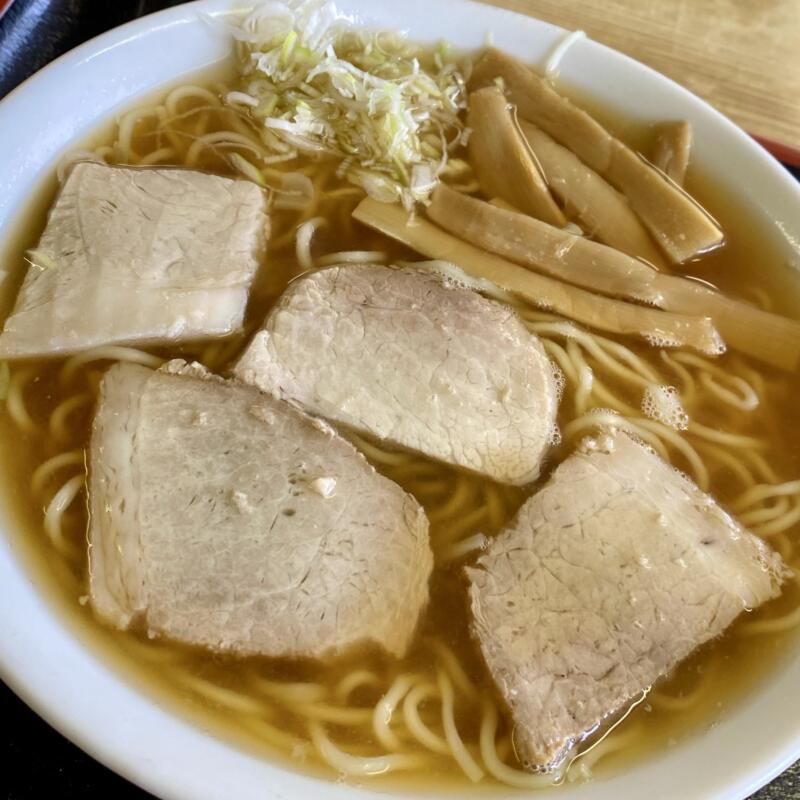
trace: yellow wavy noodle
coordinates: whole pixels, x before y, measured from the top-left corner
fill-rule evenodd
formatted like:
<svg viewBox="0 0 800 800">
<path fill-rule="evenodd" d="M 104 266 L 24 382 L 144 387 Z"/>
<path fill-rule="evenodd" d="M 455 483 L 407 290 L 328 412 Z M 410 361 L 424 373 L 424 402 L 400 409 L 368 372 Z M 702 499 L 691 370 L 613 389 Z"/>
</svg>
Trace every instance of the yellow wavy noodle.
<svg viewBox="0 0 800 800">
<path fill-rule="evenodd" d="M 712 681 L 719 672 L 719 663 L 711 660 L 703 669 L 694 685 L 687 690 L 682 690 L 677 695 L 659 688 L 652 690 L 647 697 L 647 703 L 657 709 L 673 712 L 679 712 L 687 710 L 699 704 L 701 697 L 712 688 Z"/>
<path fill-rule="evenodd" d="M 19 430 L 26 435 L 36 432 L 36 426 L 28 411 L 25 397 L 28 386 L 35 376 L 35 367 L 12 368 L 5 407 L 7 412 Z"/>
</svg>

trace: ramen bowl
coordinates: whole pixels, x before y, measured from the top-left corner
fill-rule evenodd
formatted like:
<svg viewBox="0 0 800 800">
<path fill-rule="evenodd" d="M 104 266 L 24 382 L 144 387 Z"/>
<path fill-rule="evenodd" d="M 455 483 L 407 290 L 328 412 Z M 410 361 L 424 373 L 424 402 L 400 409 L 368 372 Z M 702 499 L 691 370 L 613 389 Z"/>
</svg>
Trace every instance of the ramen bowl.
<svg viewBox="0 0 800 800">
<path fill-rule="evenodd" d="M 17 523 L 10 509 L 4 509 L 0 542 L 0 666 L 4 680 L 43 718 L 98 760 L 156 796 L 186 800 L 296 798 L 382 797 L 387 788 L 371 789 L 368 782 L 335 783 L 299 773 L 252 754 L 190 720 L 162 698 L 145 690 L 92 642 L 91 633 L 53 595 L 11 530 Z M 3 146 L 0 157 L 0 243 L 14 238 L 38 188 L 51 177 L 60 154 L 81 144 L 116 114 L 161 89 L 227 59 L 231 43 L 223 27 L 209 21 L 235 8 L 228 0 L 200 0 L 132 22 L 85 44 L 45 68 L 0 103 Z M 558 80 L 619 117 L 642 123 L 678 118 L 691 120 L 695 133 L 695 158 L 715 186 L 739 195 L 746 210 L 770 236 L 796 281 L 800 283 L 800 189 L 783 168 L 746 134 L 704 102 L 665 77 L 619 53 L 587 39 L 574 40 L 560 59 Z M 766 677 L 712 725 L 603 779 L 542 790 L 538 795 L 566 800 L 609 800 L 622 797 L 739 799 L 746 797 L 800 757 L 800 648 L 795 647 Z M 406 30 L 415 41 L 432 42 L 444 37 L 459 48 L 476 49 L 490 37 L 496 45 L 529 62 L 541 65 L 564 38 L 565 31 L 543 22 L 465 0 L 409 0 L 401 4 L 376 0 L 367 6 L 348 0 L 339 5 L 366 25 Z M 475 790 L 475 796 L 518 798 L 521 792 L 498 787 Z M 399 785 L 394 796 L 418 797 L 429 789 Z"/>
</svg>

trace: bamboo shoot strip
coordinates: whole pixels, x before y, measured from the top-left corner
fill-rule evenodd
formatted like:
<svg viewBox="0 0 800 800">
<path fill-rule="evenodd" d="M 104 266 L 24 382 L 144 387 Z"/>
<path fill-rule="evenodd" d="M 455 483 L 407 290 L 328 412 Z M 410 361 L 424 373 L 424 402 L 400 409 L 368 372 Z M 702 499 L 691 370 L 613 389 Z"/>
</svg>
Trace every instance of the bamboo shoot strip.
<svg viewBox="0 0 800 800">
<path fill-rule="evenodd" d="M 575 220 L 590 235 L 604 243 L 633 256 L 641 258 L 658 267 L 665 266 L 665 260 L 648 233 L 624 197 L 596 172 L 586 165 L 568 149 L 559 144 L 541 129 L 523 120 L 521 129 L 542 168 L 550 190 L 560 201 L 568 217 Z"/>
<path fill-rule="evenodd" d="M 691 154 L 692 142 L 692 128 L 690 123 L 686 120 L 666 123 L 659 127 L 653 154 L 653 164 L 679 186 L 683 186 Z"/>
<path fill-rule="evenodd" d="M 800 323 L 759 309 L 744 302 L 730 298 L 700 282 L 687 278 L 661 273 L 641 261 L 612 248 L 569 233 L 528 216 L 459 193 L 441 184 L 435 191 L 427 213 L 432 220 L 459 239 L 520 265 L 600 293 L 648 303 L 668 311 L 684 314 L 708 316 L 729 346 L 779 368 L 793 370 L 800 364 Z"/>
<path fill-rule="evenodd" d="M 660 296 L 654 282 L 659 273 L 644 262 L 615 249 L 550 225 L 527 215 L 470 197 L 441 184 L 434 191 L 427 213 L 431 220 L 450 233 L 467 242 L 516 263 L 559 279 L 603 294 L 620 296 L 653 305 L 660 305 Z"/>
<path fill-rule="evenodd" d="M 508 97 L 516 106 L 520 117 L 535 124 L 567 148 L 624 194 L 633 209 L 669 259 L 675 263 L 684 262 L 720 245 L 723 241 L 722 231 L 712 217 L 687 194 L 639 155 L 615 138 L 588 114 L 557 93 L 554 88 L 520 61 L 493 48 L 487 48 L 476 64 L 471 79 L 471 89 L 494 84 L 497 78 L 501 78 Z"/>
<path fill-rule="evenodd" d="M 800 367 L 800 321 L 794 320 L 764 311 L 750 304 L 727 296 L 696 281 L 662 274 L 658 282 L 664 301 L 661 307 L 682 313 L 708 315 L 730 347 L 780 369 L 794 371 Z"/>
<path fill-rule="evenodd" d="M 486 87 L 471 94 L 469 98 L 467 126 L 471 131 L 468 143 L 469 159 L 484 195 L 491 197 L 498 196 L 525 213 L 560 227 L 568 222 L 551 195 L 540 168 L 533 157 L 529 146 L 512 116 L 513 110 L 504 96 L 496 87 Z"/>
<path fill-rule="evenodd" d="M 708 354 L 720 354 L 725 348 L 709 318 L 674 314 L 596 295 L 562 282 L 537 274 L 484 251 L 449 234 L 429 221 L 422 219 L 409 220 L 407 212 L 399 205 L 382 203 L 366 197 L 352 213 L 355 219 L 395 239 L 429 258 L 450 262 L 475 278 L 487 280 L 536 306 L 550 310 L 594 328 L 618 334 L 640 336 L 657 346 L 687 346 Z"/>
</svg>

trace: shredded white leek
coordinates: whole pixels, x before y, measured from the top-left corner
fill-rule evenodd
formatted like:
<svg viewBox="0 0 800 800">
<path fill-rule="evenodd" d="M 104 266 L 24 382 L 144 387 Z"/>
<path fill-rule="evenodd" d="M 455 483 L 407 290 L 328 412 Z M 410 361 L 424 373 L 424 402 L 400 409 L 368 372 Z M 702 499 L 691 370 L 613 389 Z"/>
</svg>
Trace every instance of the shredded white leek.
<svg viewBox="0 0 800 800">
<path fill-rule="evenodd" d="M 57 269 L 57 263 L 54 257 L 45 251 L 36 249 L 27 250 L 26 257 L 28 263 L 41 269 Z"/>
<path fill-rule="evenodd" d="M 258 185 L 264 187 L 268 186 L 266 180 L 262 172 L 250 162 L 238 153 L 230 153 L 229 158 L 230 162 L 234 168 L 247 178 Z"/>
<path fill-rule="evenodd" d="M 343 159 L 342 175 L 380 201 L 401 201 L 409 211 L 417 201 L 427 201 L 447 160 L 449 150 L 460 143 L 463 127 L 457 115 L 466 104 L 465 84 L 457 61 L 446 45 L 441 45 L 433 52 L 425 51 L 393 32 L 369 32 L 360 30 L 330 2 L 307 0 L 303 2 L 272 2 L 257 7 L 234 27 L 241 78 L 240 91 L 228 93 L 227 101 L 245 109 L 261 124 L 264 143 L 285 159 L 299 153 L 329 155 Z"/>
</svg>

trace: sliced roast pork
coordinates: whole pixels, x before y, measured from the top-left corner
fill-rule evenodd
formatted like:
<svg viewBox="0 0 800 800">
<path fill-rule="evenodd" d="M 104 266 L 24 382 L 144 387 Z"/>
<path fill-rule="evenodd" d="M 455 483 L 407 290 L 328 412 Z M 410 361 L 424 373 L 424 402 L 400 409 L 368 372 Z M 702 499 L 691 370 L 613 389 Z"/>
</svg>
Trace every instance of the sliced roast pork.
<svg viewBox="0 0 800 800">
<path fill-rule="evenodd" d="M 367 265 L 335 267 L 315 272 L 290 284 L 233 370 L 237 377 L 277 396 L 301 403 L 306 409 L 346 427 L 510 484 L 524 484 L 535 479 L 554 429 L 558 397 L 551 365 L 538 338 L 528 333 L 514 311 L 442 275 L 421 269 Z"/>
<path fill-rule="evenodd" d="M 102 345 L 125 343 L 169 343 L 229 334 L 241 328 L 249 288 L 264 252 L 267 235 L 266 195 L 256 184 L 185 169 L 111 167 L 87 162 L 75 164 L 49 214 L 47 225 L 36 248 L 28 254 L 30 265 L 13 309 L 0 336 L 0 358 L 60 355 Z"/>
<path fill-rule="evenodd" d="M 721 634 L 742 611 L 754 608 L 778 594 L 784 570 L 780 557 L 726 514 L 714 500 L 640 444 L 619 432 L 588 440 L 556 469 L 548 483 L 524 504 L 511 526 L 490 543 L 487 551 L 468 572 L 474 633 L 493 677 L 514 718 L 516 752 L 527 765 L 548 769 L 559 765 L 583 738 L 620 714 L 652 684 L 703 643 Z"/>
<path fill-rule="evenodd" d="M 101 618 L 123 629 L 139 619 L 150 633 L 222 651 L 292 657 L 318 657 L 371 641 L 398 657 L 406 651 L 428 594 L 428 580 L 432 565 L 427 519 L 417 502 L 392 482 L 376 473 L 361 455 L 326 424 L 252 388 L 214 378 L 201 367 L 176 360 L 157 372 L 132 364 L 115 365 L 104 377 L 91 440 L 90 586 L 92 604 Z"/>
</svg>

